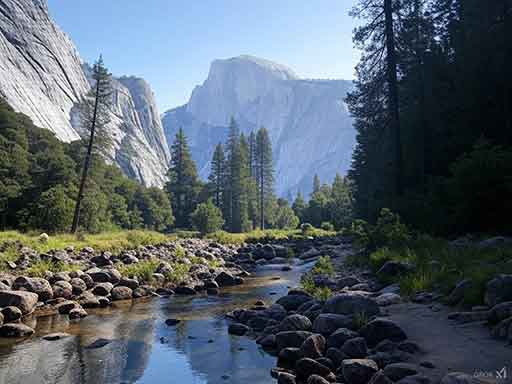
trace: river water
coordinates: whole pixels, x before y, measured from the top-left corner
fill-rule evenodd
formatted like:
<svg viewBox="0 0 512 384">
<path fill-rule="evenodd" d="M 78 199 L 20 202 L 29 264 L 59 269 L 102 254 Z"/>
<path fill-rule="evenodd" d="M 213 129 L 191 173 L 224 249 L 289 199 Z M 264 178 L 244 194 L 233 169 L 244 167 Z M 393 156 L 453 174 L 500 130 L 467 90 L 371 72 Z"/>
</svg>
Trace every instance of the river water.
<svg viewBox="0 0 512 384">
<path fill-rule="evenodd" d="M 0 384 L 83 383 L 99 384 L 104 383 L 172 383 L 185 384 L 248 383 L 255 384 L 272 382 L 269 370 L 275 366 L 275 358 L 265 353 L 254 341 L 244 337 L 232 336 L 227 333 L 228 322 L 224 316 L 226 312 L 239 307 L 249 307 L 257 300 L 263 300 L 269 304 L 278 297 L 285 294 L 290 286 L 297 286 L 301 272 L 309 265 L 295 266 L 292 271 L 282 272 L 279 266 L 262 268 L 242 286 L 222 290 L 220 296 L 209 296 L 203 295 L 145 299 L 132 302 L 115 303 L 111 309 L 89 310 L 89 316 L 79 321 L 69 321 L 68 316 L 56 315 L 27 320 L 28 324 L 37 329 L 34 337 L 20 343 L 0 341 Z M 52 332 L 66 332 L 72 336 L 55 341 L 45 341 L 41 337 Z M 110 343 L 100 348 L 88 348 L 98 338 L 108 339 Z M 176 318 L 182 320 L 176 327 L 170 327 L 165 324 L 167 318 Z"/>
</svg>

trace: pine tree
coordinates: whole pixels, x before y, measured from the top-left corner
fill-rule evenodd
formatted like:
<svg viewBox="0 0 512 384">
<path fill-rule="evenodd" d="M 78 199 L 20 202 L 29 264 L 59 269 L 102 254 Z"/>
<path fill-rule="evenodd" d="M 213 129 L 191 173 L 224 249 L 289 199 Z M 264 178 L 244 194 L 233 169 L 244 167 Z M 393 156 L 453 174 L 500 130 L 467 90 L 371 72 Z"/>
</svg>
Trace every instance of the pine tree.
<svg viewBox="0 0 512 384">
<path fill-rule="evenodd" d="M 272 153 L 272 147 L 268 132 L 268 131 L 263 127 L 258 130 L 256 138 L 256 177 L 259 201 L 259 225 L 261 229 L 265 229 L 265 220 L 266 208 L 271 200 L 273 199 L 274 175 Z"/>
<path fill-rule="evenodd" d="M 227 192 L 225 197 L 226 203 L 224 216 L 225 218 L 227 228 L 232 232 L 242 232 L 242 211 L 241 200 L 243 192 L 242 179 L 242 167 L 240 143 L 240 132 L 237 124 L 233 117 L 231 119 L 229 129 L 229 133 L 227 145 L 228 157 L 228 175 Z"/>
<path fill-rule="evenodd" d="M 223 206 L 223 198 L 226 179 L 226 161 L 223 147 L 220 142 L 216 147 L 213 156 L 211 164 L 211 172 L 209 177 L 209 181 L 214 204 L 220 209 L 222 210 Z"/>
<path fill-rule="evenodd" d="M 198 178 L 196 166 L 191 157 L 186 138 L 182 128 L 180 128 L 171 147 L 171 166 L 168 172 L 168 181 L 166 185 L 166 189 L 169 194 L 172 204 L 172 208 L 175 219 L 175 225 L 179 228 L 190 228 L 190 214 L 194 211 L 197 204 L 198 195 L 201 189 L 201 184 Z"/>
<path fill-rule="evenodd" d="M 96 135 L 103 142 L 107 141 L 107 136 L 105 127 L 109 120 L 109 113 L 111 98 L 111 76 L 104 64 L 101 56 L 94 66 L 92 76 L 95 82 L 94 87 L 91 92 L 81 103 L 81 122 L 85 132 L 89 132 L 89 136 L 87 144 L 87 150 L 83 165 L 81 179 L 75 206 L 71 232 L 76 233 L 79 225 L 81 209 L 81 205 L 84 198 L 89 171 L 93 157 L 93 152 L 96 145 Z"/>
<path fill-rule="evenodd" d="M 249 219 L 252 223 L 253 230 L 257 227 L 258 223 L 258 215 L 259 211 L 258 204 L 259 199 L 258 199 L 256 162 L 256 135 L 251 131 L 249 138 L 249 151 L 248 166 L 249 170 L 248 191 L 248 215 Z"/>
<path fill-rule="evenodd" d="M 296 216 L 299 218 L 301 223 L 303 223 L 304 222 L 306 206 L 306 203 L 301 192 L 299 190 L 293 203 L 292 208 Z"/>
<path fill-rule="evenodd" d="M 321 183 L 318 175 L 316 174 L 314 175 L 313 184 L 313 193 L 319 192 L 321 187 Z"/>
<path fill-rule="evenodd" d="M 250 153 L 249 144 L 243 132 L 240 136 L 240 174 L 241 184 L 240 207 L 240 214 L 241 230 L 242 232 L 249 231 L 252 227 L 252 223 L 249 219 L 249 197 L 251 184 L 250 183 L 250 161 L 249 163 Z"/>
</svg>

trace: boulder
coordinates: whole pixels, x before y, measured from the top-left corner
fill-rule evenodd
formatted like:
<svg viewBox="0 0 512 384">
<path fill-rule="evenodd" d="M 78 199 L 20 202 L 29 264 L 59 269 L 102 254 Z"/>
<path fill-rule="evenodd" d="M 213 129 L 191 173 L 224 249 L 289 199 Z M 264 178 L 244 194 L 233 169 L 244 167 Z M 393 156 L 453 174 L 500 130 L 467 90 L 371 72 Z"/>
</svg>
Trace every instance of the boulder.
<svg viewBox="0 0 512 384">
<path fill-rule="evenodd" d="M 258 344 L 262 346 L 264 348 L 274 348 L 276 345 L 276 338 L 274 334 L 270 334 L 262 337 L 258 340 Z"/>
<path fill-rule="evenodd" d="M 353 320 L 352 316 L 344 315 L 340 315 L 327 313 L 326 315 L 325 313 L 318 316 L 313 323 L 313 332 L 323 334 L 324 336 L 328 336 L 340 328 L 349 328 L 353 326 Z"/>
<path fill-rule="evenodd" d="M 410 272 L 414 270 L 414 266 L 408 263 L 399 261 L 387 261 L 376 273 L 378 278 L 383 280 L 387 280 Z"/>
<path fill-rule="evenodd" d="M 286 296 L 284 296 L 279 299 L 275 302 L 285 308 L 286 311 L 289 311 L 296 310 L 303 304 L 314 299 L 310 296 L 308 295 L 296 294 L 289 294 Z"/>
<path fill-rule="evenodd" d="M 87 270 L 86 273 L 91 278 L 94 283 L 105 283 L 110 282 L 111 277 L 109 273 L 105 270 L 104 270 L 97 268 L 94 268 Z"/>
<path fill-rule="evenodd" d="M 133 290 L 137 289 L 139 287 L 139 283 L 137 279 L 132 278 L 122 277 L 118 285 L 121 286 L 127 287 Z"/>
<path fill-rule="evenodd" d="M 111 254 L 107 252 L 105 252 L 100 255 L 95 256 L 90 259 L 90 261 L 96 265 L 96 266 L 101 267 L 105 266 L 109 266 L 113 264 L 111 260 L 110 259 Z"/>
<path fill-rule="evenodd" d="M 175 326 L 181 322 L 181 320 L 173 318 L 170 318 L 166 320 L 165 323 L 168 326 Z"/>
<path fill-rule="evenodd" d="M 494 337 L 507 340 L 511 345 L 512 343 L 512 317 L 503 320 L 495 326 L 492 330 L 492 334 Z"/>
<path fill-rule="evenodd" d="M 193 295 L 197 294 L 197 291 L 193 288 L 186 286 L 179 286 L 175 288 L 175 293 L 181 295 Z M 140 289 L 141 288 L 136 288 L 138 289 L 134 291 L 136 291 Z M 135 296 L 135 292 L 134 293 L 134 298 Z"/>
<path fill-rule="evenodd" d="M 5 307 L 12 306 L 16 307 L 20 309 L 23 315 L 25 315 L 32 312 L 36 305 L 38 300 L 38 295 L 34 293 L 30 292 L 22 291 L 10 291 L 0 291 L 0 307 Z"/>
<path fill-rule="evenodd" d="M 384 369 L 384 374 L 393 381 L 398 381 L 408 376 L 416 375 L 418 372 L 418 368 L 416 365 L 405 363 L 395 363 L 387 365 Z"/>
<path fill-rule="evenodd" d="M 401 302 L 401 297 L 399 294 L 393 293 L 384 293 L 380 295 L 375 299 L 378 305 L 383 306 L 388 306 L 393 304 L 397 304 Z"/>
<path fill-rule="evenodd" d="M 43 340 L 50 341 L 55 341 L 60 340 L 67 337 L 70 337 L 71 335 L 67 333 L 50 333 L 52 334 L 48 334 L 42 337 Z"/>
<path fill-rule="evenodd" d="M 87 286 L 83 279 L 76 277 L 78 278 L 71 278 L 70 282 L 72 289 L 72 293 L 77 296 L 80 295 L 87 290 Z"/>
<path fill-rule="evenodd" d="M 343 288 L 347 287 L 351 287 L 361 282 L 357 277 L 353 276 L 347 276 L 338 280 L 337 283 L 338 288 L 342 289 Z"/>
<path fill-rule="evenodd" d="M 34 330 L 30 327 L 22 323 L 8 323 L 0 326 L 0 337 L 9 338 L 17 338 L 26 337 L 30 336 L 34 334 Z"/>
<path fill-rule="evenodd" d="M 53 293 L 54 298 L 62 298 L 69 299 L 72 297 L 73 293 L 73 288 L 71 284 L 67 281 L 62 280 L 58 280 L 52 287 Z"/>
<path fill-rule="evenodd" d="M 77 306 L 69 312 L 69 318 L 72 319 L 78 319 L 86 317 L 88 314 L 82 307 L 78 306 Z"/>
<path fill-rule="evenodd" d="M 306 317 L 302 315 L 296 314 L 291 315 L 283 319 L 279 326 L 280 331 L 307 331 L 311 330 L 312 326 L 311 321 Z"/>
<path fill-rule="evenodd" d="M 335 348 L 328 348 L 326 352 L 326 357 L 330 359 L 332 361 L 334 369 L 338 368 L 341 364 L 341 362 L 347 358 L 339 349 Z"/>
<path fill-rule="evenodd" d="M 478 378 L 473 375 L 468 374 L 459 372 L 452 372 L 450 373 L 449 373 L 443 377 L 440 383 L 443 384 L 479 384 L 483 383 L 483 381 L 478 379 Z"/>
<path fill-rule="evenodd" d="M 340 328 L 333 332 L 327 339 L 327 349 L 332 347 L 337 348 L 341 348 L 346 341 L 358 337 L 359 335 L 358 333 L 347 328 Z"/>
<path fill-rule="evenodd" d="M 277 384 L 296 384 L 296 378 L 293 374 L 284 372 L 281 372 L 277 377 Z"/>
<path fill-rule="evenodd" d="M 493 307 L 497 304 L 508 301 L 512 301 L 512 275 L 501 274 L 496 277 L 488 282 L 486 286 L 485 298 L 485 302 L 489 307 Z"/>
<path fill-rule="evenodd" d="M 281 321 L 287 316 L 287 312 L 285 308 L 282 305 L 278 304 L 272 304 L 271 306 L 267 308 L 264 312 L 266 316 L 277 321 Z"/>
<path fill-rule="evenodd" d="M 308 377 L 307 384 L 329 384 L 329 381 L 328 381 L 321 376 L 314 374 Z"/>
<path fill-rule="evenodd" d="M 366 339 L 368 345 L 373 346 L 386 339 L 391 341 L 398 342 L 404 341 L 407 337 L 404 331 L 394 322 L 390 320 L 384 319 L 375 319 L 367 324 L 367 325 L 360 330 L 360 334 Z"/>
<path fill-rule="evenodd" d="M 132 298 L 132 296 L 133 292 L 131 288 L 124 286 L 117 286 L 112 289 L 111 294 L 112 300 L 127 300 Z"/>
<path fill-rule="evenodd" d="M 239 284 L 239 283 L 235 276 L 226 272 L 222 271 L 215 277 L 215 281 L 220 287 L 229 286 L 234 286 Z"/>
<path fill-rule="evenodd" d="M 372 360 L 368 359 L 347 359 L 342 361 L 341 368 L 343 376 L 346 382 L 352 384 L 367 384 L 377 371 L 379 370 L 376 362 Z"/>
<path fill-rule="evenodd" d="M 308 337 L 303 343 L 300 348 L 300 356 L 305 357 L 316 359 L 323 356 L 325 350 L 326 342 L 325 338 L 321 335 L 315 334 Z"/>
<path fill-rule="evenodd" d="M 430 384 L 431 382 L 430 378 L 422 374 L 417 374 L 413 375 L 407 376 L 397 382 L 397 383 L 402 384 Z"/>
<path fill-rule="evenodd" d="M 22 311 L 17 307 L 13 306 L 8 306 L 4 308 L 2 308 L 1 313 L 3 316 L 3 321 L 6 323 L 15 322 L 19 320 L 23 315 Z"/>
<path fill-rule="evenodd" d="M 367 345 L 365 339 L 361 337 L 358 337 L 347 340 L 342 346 L 341 351 L 350 359 L 354 359 L 363 358 L 367 356 Z"/>
<path fill-rule="evenodd" d="M 473 283 L 471 279 L 465 279 L 457 283 L 455 287 L 450 294 L 447 300 L 449 305 L 454 305 L 460 303 L 464 298 L 468 291 L 472 289 L 473 285 Z"/>
<path fill-rule="evenodd" d="M 112 284 L 108 282 L 103 282 L 105 283 L 97 283 L 92 290 L 92 293 L 97 296 L 108 296 L 112 290 L 113 289 L 113 285 Z"/>
<path fill-rule="evenodd" d="M 295 367 L 295 363 L 300 359 L 303 357 L 300 352 L 300 348 L 291 347 L 287 347 L 279 351 L 277 365 L 280 367 L 284 367 L 284 368 L 288 367 L 291 368 Z"/>
<path fill-rule="evenodd" d="M 242 336 L 246 334 L 250 329 L 249 327 L 243 324 L 239 323 L 232 323 L 234 324 L 230 324 L 228 328 L 228 333 L 233 335 Z"/>
<path fill-rule="evenodd" d="M 56 306 L 56 310 L 61 314 L 69 314 L 71 310 L 72 310 L 80 305 L 73 301 L 65 301 L 61 303 L 60 303 Z"/>
<path fill-rule="evenodd" d="M 320 363 L 310 358 L 302 358 L 296 362 L 295 369 L 298 377 L 303 378 L 307 378 L 314 374 L 318 375 L 322 377 L 326 377 L 332 374 L 331 370 L 327 367 Z"/>
<path fill-rule="evenodd" d="M 290 347 L 300 348 L 304 342 L 308 337 L 312 335 L 312 333 L 304 331 L 287 331 L 283 332 L 276 333 L 276 338 L 277 350 L 281 350 L 285 348 Z"/>
<path fill-rule="evenodd" d="M 95 308 L 100 306 L 100 304 L 99 300 L 95 295 L 88 291 L 87 291 L 80 295 L 77 299 L 77 300 L 82 307 L 85 308 Z"/>
<path fill-rule="evenodd" d="M 382 370 L 380 370 L 372 376 L 372 377 L 368 384 L 392 384 L 393 382 L 386 376 Z"/>
<path fill-rule="evenodd" d="M 53 292 L 52 288 L 50 284 L 46 279 L 40 278 L 31 278 L 22 276 L 15 279 L 12 286 L 13 290 L 23 289 L 29 292 L 32 292 L 38 295 L 39 301 L 45 301 L 49 300 L 53 298 Z"/>
<path fill-rule="evenodd" d="M 346 292 L 337 295 L 327 300 L 323 308 L 323 313 L 329 313 L 343 315 L 365 314 L 370 317 L 379 313 L 379 308 L 377 303 L 375 300 L 357 292 Z"/>
</svg>

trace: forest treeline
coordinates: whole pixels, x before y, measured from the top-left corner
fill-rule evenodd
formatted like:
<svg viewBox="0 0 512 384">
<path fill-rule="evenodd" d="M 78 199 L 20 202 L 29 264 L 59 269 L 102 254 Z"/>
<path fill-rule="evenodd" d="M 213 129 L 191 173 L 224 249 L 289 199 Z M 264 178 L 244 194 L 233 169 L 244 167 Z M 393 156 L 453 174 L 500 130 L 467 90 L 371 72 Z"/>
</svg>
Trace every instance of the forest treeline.
<svg viewBox="0 0 512 384">
<path fill-rule="evenodd" d="M 262 128 L 247 137 L 239 131 L 236 121 L 231 119 L 228 142 L 217 145 L 212 158 L 211 174 L 206 183 L 200 180 L 183 131 L 179 130 L 171 147 L 172 160 L 168 174 L 168 181 L 163 189 L 143 186 L 125 176 L 117 166 L 107 164 L 99 151 L 92 158 L 79 220 L 80 231 L 93 232 L 116 229 L 149 229 L 166 232 L 178 229 L 194 229 L 205 233 L 223 229 L 233 232 L 243 232 L 258 228 L 297 228 L 300 222 L 310 221 L 316 226 L 328 229 L 341 228 L 351 208 L 351 200 L 347 181 L 337 174 L 332 185 L 321 185 L 317 177 L 309 204 L 300 193 L 292 206 L 287 200 L 278 198 L 274 195 L 274 174 L 271 143 L 267 130 Z M 52 232 L 67 232 L 72 224 L 82 169 L 87 149 L 86 140 L 65 143 L 58 140 L 51 131 L 36 127 L 26 115 L 14 112 L 7 102 L 0 98 L 0 229 L 41 230 Z"/>
<path fill-rule="evenodd" d="M 509 220 L 512 214 L 512 93 L 512 3 L 507 0 L 360 0 L 351 13 L 362 21 L 354 34 L 354 41 L 362 51 L 362 58 L 357 67 L 356 89 L 347 100 L 358 133 L 357 144 L 349 177 L 352 181 L 356 215 L 373 223 L 383 207 L 391 208 L 400 214 L 406 222 L 421 230 L 444 235 L 469 232 L 510 233 Z"/>
</svg>

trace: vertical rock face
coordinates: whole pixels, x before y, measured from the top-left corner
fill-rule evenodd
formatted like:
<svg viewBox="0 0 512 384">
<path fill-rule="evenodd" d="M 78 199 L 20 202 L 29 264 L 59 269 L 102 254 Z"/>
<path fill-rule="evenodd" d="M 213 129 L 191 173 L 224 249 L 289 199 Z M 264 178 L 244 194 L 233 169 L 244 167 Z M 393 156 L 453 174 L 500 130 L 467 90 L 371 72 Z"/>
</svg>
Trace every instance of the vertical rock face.
<svg viewBox="0 0 512 384">
<path fill-rule="evenodd" d="M 36 125 L 53 131 L 60 140 L 69 141 L 78 139 L 77 104 L 90 88 L 87 66 L 84 66 L 73 43 L 65 33 L 51 20 L 46 0 L 0 0 L 0 93 L 15 110 L 30 116 Z M 163 184 L 170 156 L 159 115 L 150 87 L 144 80 L 132 77 L 124 77 L 114 80 L 111 122 L 108 128 L 114 143 L 111 160 L 116 162 L 127 175 L 147 185 L 155 185 L 159 186 Z"/>
<path fill-rule="evenodd" d="M 239 124 L 242 131 L 247 133 L 264 125 L 269 131 L 273 145 L 276 174 L 276 192 L 283 196 L 301 190 L 304 194 L 311 191 L 313 177 L 316 172 L 323 181 L 332 181 L 336 172 L 345 173 L 349 168 L 356 135 L 351 118 L 343 101 L 347 93 L 352 87 L 352 82 L 341 80 L 301 80 L 289 69 L 281 65 L 249 56 L 241 56 L 225 60 L 217 60 L 212 63 L 207 80 L 200 86 L 195 88 L 188 104 L 165 113 L 163 119 L 164 127 L 168 140 L 172 140 L 178 128 L 183 126 L 202 177 L 206 179 L 210 169 L 209 162 L 215 146 L 219 141 L 225 141 L 229 119 L 232 115 Z"/>
</svg>

